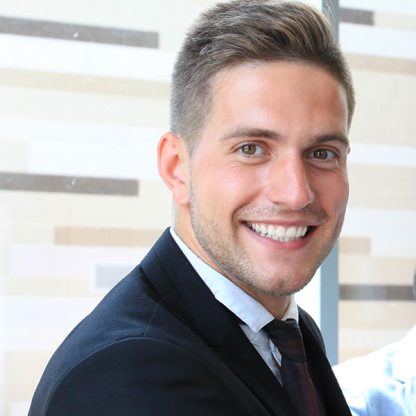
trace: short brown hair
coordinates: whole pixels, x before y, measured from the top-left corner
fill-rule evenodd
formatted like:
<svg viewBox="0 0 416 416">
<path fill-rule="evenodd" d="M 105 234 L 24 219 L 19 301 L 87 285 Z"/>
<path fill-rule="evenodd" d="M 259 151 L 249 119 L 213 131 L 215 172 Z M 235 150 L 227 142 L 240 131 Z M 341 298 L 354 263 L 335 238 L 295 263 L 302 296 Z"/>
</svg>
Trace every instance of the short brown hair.
<svg viewBox="0 0 416 416">
<path fill-rule="evenodd" d="M 212 82 L 216 74 L 225 68 L 252 61 L 297 61 L 315 64 L 325 69 L 337 79 L 345 88 L 348 102 L 348 121 L 350 125 L 355 104 L 354 93 L 350 73 L 329 22 L 321 12 L 300 2 L 269 0 L 234 0 L 234 1 L 219 3 L 201 15 L 187 35 L 177 58 L 172 79 L 171 104 L 171 130 L 185 140 L 190 151 L 193 149 L 210 109 L 212 94 Z"/>
</svg>

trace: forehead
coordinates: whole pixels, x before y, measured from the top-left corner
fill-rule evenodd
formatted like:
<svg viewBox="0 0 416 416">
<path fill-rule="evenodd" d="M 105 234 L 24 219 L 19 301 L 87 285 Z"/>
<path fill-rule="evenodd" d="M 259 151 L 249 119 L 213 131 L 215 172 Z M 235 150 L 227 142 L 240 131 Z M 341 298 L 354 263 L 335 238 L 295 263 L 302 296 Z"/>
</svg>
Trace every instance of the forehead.
<svg viewBox="0 0 416 416">
<path fill-rule="evenodd" d="M 254 61 L 228 67 L 218 72 L 214 77 L 211 84 L 214 100 L 220 98 L 228 92 L 253 95 L 253 98 L 260 94 L 264 97 L 272 97 L 272 95 L 283 97 L 287 96 L 293 99 L 297 96 L 300 97 L 306 93 L 311 92 L 315 93 L 323 87 L 322 93 L 335 94 L 336 96 L 344 99 L 346 104 L 346 91 L 342 84 L 330 73 L 325 69 L 315 64 L 302 62 L 290 61 L 273 61 L 269 62 L 259 61 Z"/>
<path fill-rule="evenodd" d="M 344 87 L 337 79 L 324 69 L 316 65 L 296 62 L 279 61 L 277 62 L 261 62 L 247 63 L 224 69 L 215 76 L 212 85 L 212 103 L 206 126 L 208 130 L 215 128 L 225 128 L 228 124 L 234 128 L 236 124 L 247 123 L 253 127 L 284 130 L 292 133 L 311 130 L 319 128 L 337 130 L 346 135 L 348 114 L 346 93 Z"/>
</svg>

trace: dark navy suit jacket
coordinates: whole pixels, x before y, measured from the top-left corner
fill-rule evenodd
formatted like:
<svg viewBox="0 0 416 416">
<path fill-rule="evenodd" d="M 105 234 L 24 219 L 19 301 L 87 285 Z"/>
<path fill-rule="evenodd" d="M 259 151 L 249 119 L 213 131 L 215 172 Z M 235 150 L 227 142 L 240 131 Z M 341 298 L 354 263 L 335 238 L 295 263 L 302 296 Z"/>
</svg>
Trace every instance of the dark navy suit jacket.
<svg viewBox="0 0 416 416">
<path fill-rule="evenodd" d="M 140 264 L 110 292 L 94 310 L 69 335 L 52 357 L 35 392 L 30 409 L 29 416 L 134 416 L 245 416 L 296 415 L 283 389 L 242 331 L 231 312 L 218 302 L 194 270 L 167 230 Z M 311 368 L 311 372 L 327 415 L 336 416 L 351 415 L 325 355 L 321 335 L 313 320 L 300 309 L 300 324 Z"/>
</svg>

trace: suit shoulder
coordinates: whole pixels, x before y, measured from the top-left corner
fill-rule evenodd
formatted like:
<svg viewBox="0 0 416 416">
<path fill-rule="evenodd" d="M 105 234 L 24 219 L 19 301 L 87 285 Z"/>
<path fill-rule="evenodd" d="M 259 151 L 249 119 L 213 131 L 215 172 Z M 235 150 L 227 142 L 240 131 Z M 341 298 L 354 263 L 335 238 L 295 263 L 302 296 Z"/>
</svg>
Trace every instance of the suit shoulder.
<svg viewBox="0 0 416 416">
<path fill-rule="evenodd" d="M 86 358 L 92 356 L 97 352 L 124 339 L 137 338 L 143 335 L 158 305 L 158 296 L 145 281 L 139 267 L 137 267 L 110 291 L 88 316 L 83 319 L 70 333 L 54 353 L 48 363 L 35 392 L 34 401 L 38 397 L 47 398 L 56 387 L 57 383 L 61 379 L 81 362 L 85 362 Z"/>
<path fill-rule="evenodd" d="M 197 409 L 206 405 L 205 398 L 212 397 L 219 412 L 210 414 L 221 414 L 240 415 L 244 414 L 238 405 L 238 398 L 232 395 L 220 376 L 213 368 L 212 363 L 203 359 L 197 352 L 170 341 L 143 336 L 139 338 L 123 339 L 94 352 L 69 370 L 55 386 L 41 412 L 34 412 L 33 415 L 66 416 L 76 414 L 80 416 L 93 414 L 127 416 L 140 409 L 141 415 L 173 415 L 177 414 L 186 415 L 199 414 Z M 178 404 L 183 408 L 175 414 L 175 408 Z"/>
</svg>

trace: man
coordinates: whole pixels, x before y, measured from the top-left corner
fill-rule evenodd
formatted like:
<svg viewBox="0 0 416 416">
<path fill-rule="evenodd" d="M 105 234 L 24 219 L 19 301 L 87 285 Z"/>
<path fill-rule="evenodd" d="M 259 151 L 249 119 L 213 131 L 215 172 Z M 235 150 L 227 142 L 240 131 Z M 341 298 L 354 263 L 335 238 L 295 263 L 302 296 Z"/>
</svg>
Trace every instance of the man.
<svg viewBox="0 0 416 416">
<path fill-rule="evenodd" d="M 401 340 L 364 356 L 349 360 L 335 367 L 335 373 L 340 383 L 353 414 L 357 416 L 409 416 L 416 415 L 416 361 L 414 357 L 416 349 L 416 324 Z M 413 282 L 413 292 L 416 300 L 416 271 Z"/>
<path fill-rule="evenodd" d="M 320 13 L 305 5 L 288 2 L 243 0 L 220 4 L 203 14 L 189 34 L 178 57 L 173 75 L 171 109 L 171 131 L 161 137 L 158 149 L 159 173 L 172 193 L 174 204 L 174 227 L 165 232 L 139 266 L 130 273 L 67 338 L 51 360 L 35 393 L 31 409 L 31 416 L 100 415 L 185 415 L 189 416 L 296 415 L 346 415 L 350 413 L 325 355 L 322 338 L 312 319 L 296 306 L 293 295 L 307 284 L 336 241 L 342 225 L 348 194 L 346 159 L 349 148 L 347 136 L 354 106 L 354 99 L 350 76 L 327 22 Z M 299 326 L 306 352 L 299 345 Z M 291 329 L 276 336 L 280 326 Z M 285 337 L 296 332 L 296 341 Z"/>
</svg>

